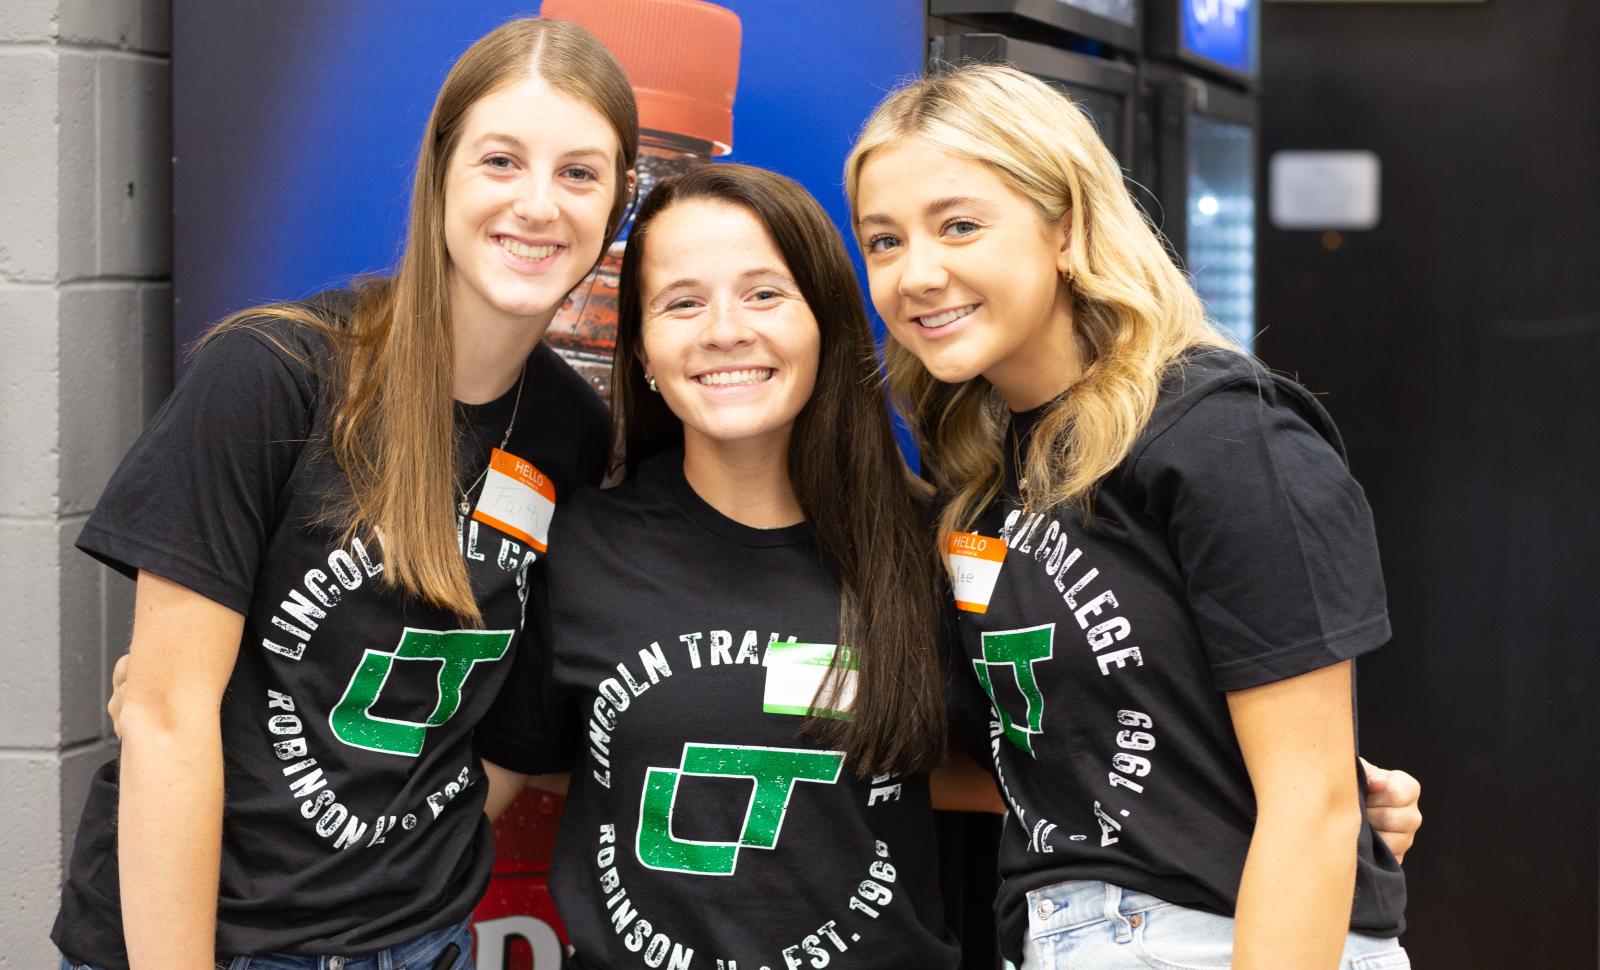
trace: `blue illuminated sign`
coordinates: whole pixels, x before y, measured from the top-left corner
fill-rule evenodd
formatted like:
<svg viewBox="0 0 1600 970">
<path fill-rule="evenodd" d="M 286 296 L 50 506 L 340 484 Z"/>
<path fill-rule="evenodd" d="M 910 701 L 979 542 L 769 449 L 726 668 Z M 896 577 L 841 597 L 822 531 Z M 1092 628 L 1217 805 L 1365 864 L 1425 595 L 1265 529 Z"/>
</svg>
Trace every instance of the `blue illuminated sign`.
<svg viewBox="0 0 1600 970">
<path fill-rule="evenodd" d="M 1257 10 L 1256 0 L 1181 0 L 1181 19 L 1182 45 L 1186 52 L 1245 75 L 1254 76 L 1257 72 L 1256 64 Z"/>
</svg>

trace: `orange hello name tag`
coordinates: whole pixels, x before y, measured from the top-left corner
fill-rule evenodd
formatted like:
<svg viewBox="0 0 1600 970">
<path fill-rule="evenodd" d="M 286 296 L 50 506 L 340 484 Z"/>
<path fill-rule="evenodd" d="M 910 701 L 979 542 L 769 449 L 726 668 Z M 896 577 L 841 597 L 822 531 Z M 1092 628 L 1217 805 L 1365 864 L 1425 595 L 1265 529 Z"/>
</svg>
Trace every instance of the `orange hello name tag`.
<svg viewBox="0 0 1600 970">
<path fill-rule="evenodd" d="M 541 553 L 547 552 L 548 535 L 556 504 L 556 493 L 553 483 L 532 464 L 497 448 L 492 451 L 490 463 L 474 513 L 473 519 L 519 539 Z"/>
<path fill-rule="evenodd" d="M 947 559 L 953 583 L 956 606 L 962 610 L 977 613 L 986 613 L 1007 551 L 1006 544 L 1000 539 L 969 533 L 953 532 L 948 542 Z"/>
</svg>

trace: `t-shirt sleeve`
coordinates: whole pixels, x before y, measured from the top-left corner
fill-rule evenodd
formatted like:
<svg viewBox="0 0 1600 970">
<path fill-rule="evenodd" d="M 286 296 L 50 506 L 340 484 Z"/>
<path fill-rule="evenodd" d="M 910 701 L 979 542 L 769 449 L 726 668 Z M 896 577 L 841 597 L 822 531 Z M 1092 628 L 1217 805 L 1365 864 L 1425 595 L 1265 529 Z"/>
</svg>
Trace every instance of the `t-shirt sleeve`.
<svg viewBox="0 0 1600 970">
<path fill-rule="evenodd" d="M 532 570 L 527 620 L 515 652 L 509 673 L 489 711 L 474 729 L 474 748 L 484 760 L 526 774 L 546 774 L 571 770 L 576 760 L 577 744 L 576 731 L 577 717 L 572 698 L 558 689 L 553 674 L 553 656 L 548 584 L 544 569 Z"/>
<path fill-rule="evenodd" d="M 311 431 L 315 389 L 306 363 L 258 332 L 235 330 L 217 336 L 197 353 L 187 374 L 132 447 L 112 477 L 76 542 L 81 550 L 132 578 L 142 569 L 175 582 L 242 614 L 248 610 L 258 567 L 277 518 L 279 496 Z"/>
<path fill-rule="evenodd" d="M 1361 488 L 1348 472 L 1331 420 L 1308 392 L 1290 382 L 1263 376 L 1234 382 L 1199 397 L 1139 453 L 1133 472 L 1144 493 L 1146 513 L 1164 526 L 1218 690 L 1234 691 L 1291 677 L 1359 655 L 1383 644 L 1390 636 L 1384 588 L 1371 513 Z"/>
</svg>

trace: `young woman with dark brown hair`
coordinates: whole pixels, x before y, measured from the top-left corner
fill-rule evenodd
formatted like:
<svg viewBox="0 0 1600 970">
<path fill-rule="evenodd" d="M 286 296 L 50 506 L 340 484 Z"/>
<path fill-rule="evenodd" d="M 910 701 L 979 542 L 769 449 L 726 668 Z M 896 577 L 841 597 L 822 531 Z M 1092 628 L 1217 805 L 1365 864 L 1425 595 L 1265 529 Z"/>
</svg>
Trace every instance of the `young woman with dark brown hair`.
<svg viewBox="0 0 1600 970">
<path fill-rule="evenodd" d="M 917 489 L 896 448 L 881 394 L 872 336 L 845 246 L 820 206 L 789 178 L 743 165 L 715 165 L 661 181 L 635 219 L 622 271 L 613 403 L 626 447 L 623 483 L 606 491 L 581 489 L 553 529 L 558 552 L 548 573 L 552 646 L 548 670 L 529 672 L 528 697 L 547 679 L 550 723 L 531 724 L 528 703 L 499 705 L 479 729 L 479 748 L 490 762 L 530 773 L 570 767 L 572 779 L 552 867 L 551 886 L 581 966 L 797 967 L 835 961 L 854 968 L 954 967 L 958 955 L 946 933 L 939 896 L 928 774 L 946 760 L 945 666 L 940 653 L 942 597 Z"/>
<path fill-rule="evenodd" d="M 515 652 L 531 575 L 541 572 L 551 516 L 581 484 L 598 480 L 608 448 L 603 407 L 586 384 L 539 341 L 557 308 L 615 236 L 631 196 L 638 134 L 632 91 L 619 65 L 591 35 L 566 23 L 520 19 L 493 31 L 461 55 L 442 87 L 420 145 L 405 252 L 393 276 L 300 304 L 262 307 L 231 317 L 207 336 L 184 380 L 123 462 L 78 541 L 84 550 L 138 580 L 136 614 L 120 719 L 122 758 L 99 773 L 90 792 L 53 937 L 71 966 L 144 969 L 464 967 L 471 947 L 465 919 L 485 887 L 492 859 L 482 774 L 470 745 L 471 726 L 492 701 Z"/>
</svg>

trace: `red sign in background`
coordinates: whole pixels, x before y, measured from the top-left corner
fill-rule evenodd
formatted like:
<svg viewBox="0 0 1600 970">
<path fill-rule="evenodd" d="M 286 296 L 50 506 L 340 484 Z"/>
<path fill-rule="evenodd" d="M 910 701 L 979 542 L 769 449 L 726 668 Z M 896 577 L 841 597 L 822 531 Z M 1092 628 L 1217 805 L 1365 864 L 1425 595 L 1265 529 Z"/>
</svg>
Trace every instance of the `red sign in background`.
<svg viewBox="0 0 1600 970">
<path fill-rule="evenodd" d="M 554 970 L 563 964 L 567 939 L 548 889 L 549 867 L 563 800 L 561 796 L 526 788 L 494 825 L 496 860 L 489 888 L 473 914 L 476 948 L 475 970 Z"/>
</svg>

